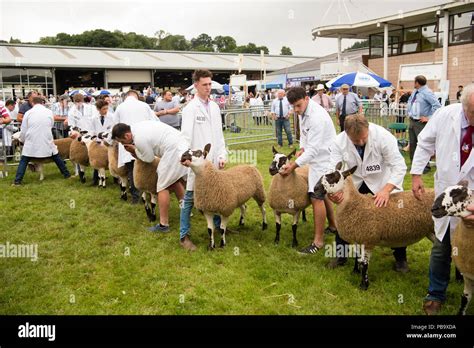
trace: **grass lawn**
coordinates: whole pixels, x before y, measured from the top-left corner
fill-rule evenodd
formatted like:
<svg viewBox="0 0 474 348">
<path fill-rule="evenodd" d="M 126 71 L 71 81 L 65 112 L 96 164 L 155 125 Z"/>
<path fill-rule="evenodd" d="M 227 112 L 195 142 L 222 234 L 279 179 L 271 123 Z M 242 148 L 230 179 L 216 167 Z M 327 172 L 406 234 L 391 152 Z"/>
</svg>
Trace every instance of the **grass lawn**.
<svg viewBox="0 0 474 348">
<path fill-rule="evenodd" d="M 269 229 L 262 233 L 260 213 L 254 201 L 250 202 L 245 226 L 227 237 L 227 247 L 223 250 L 207 251 L 208 236 L 204 217 L 196 211 L 192 220 L 192 238 L 199 248 L 197 252 L 187 253 L 178 245 L 179 211 L 177 201 L 173 200 L 170 215 L 171 233 L 155 234 L 145 230 L 149 225 L 143 207 L 119 200 L 120 189 L 108 178 L 108 187 L 104 190 L 89 186 L 92 170 L 87 171 L 87 184 L 81 184 L 77 178 L 63 180 L 54 164 L 48 164 L 44 182 L 40 184 L 37 173 L 27 172 L 23 187 L 10 187 L 15 172 L 10 172 L 8 178 L 0 179 L 2 223 L 0 231 L 0 244 L 38 244 L 38 258 L 36 262 L 23 258 L 0 258 L 0 314 L 316 314 L 320 315 L 341 314 L 422 314 L 422 300 L 427 291 L 430 242 L 426 239 L 408 248 L 408 258 L 411 270 L 408 274 L 399 274 L 392 270 L 394 260 L 389 249 L 377 248 L 372 257 L 369 271 L 371 282 L 368 292 L 359 290 L 359 275 L 352 274 L 352 261 L 340 269 L 330 270 L 324 267 L 329 260 L 322 254 L 301 257 L 291 246 L 291 217 L 284 216 L 280 246 L 275 246 L 273 242 L 275 231 L 273 214 L 267 204 Z M 268 170 L 272 157 L 271 142 L 237 146 L 232 149 L 256 150 L 258 166 L 268 188 L 271 180 Z M 448 300 L 443 310 L 443 314 L 456 314 L 463 286 L 453 281 L 448 290 Z M 312 214 L 308 212 L 308 223 L 300 224 L 298 238 L 301 247 L 311 242 L 313 233 Z M 230 219 L 229 228 L 238 229 L 238 211 Z M 432 173 L 424 177 L 426 186 L 433 187 Z M 410 189 L 410 178 L 407 174 L 404 189 Z M 335 238 L 327 236 L 326 242 L 331 244 Z"/>
</svg>

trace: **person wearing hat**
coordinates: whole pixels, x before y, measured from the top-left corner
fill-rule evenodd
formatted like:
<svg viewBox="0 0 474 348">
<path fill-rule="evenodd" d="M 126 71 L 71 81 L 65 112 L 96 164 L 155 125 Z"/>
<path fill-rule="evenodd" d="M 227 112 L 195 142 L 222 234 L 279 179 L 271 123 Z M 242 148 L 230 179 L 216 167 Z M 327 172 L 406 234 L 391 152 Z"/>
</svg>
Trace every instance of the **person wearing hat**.
<svg viewBox="0 0 474 348">
<path fill-rule="evenodd" d="M 321 106 L 329 113 L 330 109 L 333 107 L 333 103 L 330 97 L 325 93 L 325 89 L 323 84 L 318 84 L 316 88 L 316 93 L 312 98 L 312 100 L 319 104 Z"/>
<path fill-rule="evenodd" d="M 341 131 L 344 131 L 344 123 L 346 116 L 348 116 L 362 113 L 362 104 L 358 96 L 354 93 L 350 91 L 350 86 L 347 84 L 343 84 L 340 89 L 341 93 L 337 96 L 335 101 L 336 107 L 336 117 L 338 118 Z"/>
</svg>

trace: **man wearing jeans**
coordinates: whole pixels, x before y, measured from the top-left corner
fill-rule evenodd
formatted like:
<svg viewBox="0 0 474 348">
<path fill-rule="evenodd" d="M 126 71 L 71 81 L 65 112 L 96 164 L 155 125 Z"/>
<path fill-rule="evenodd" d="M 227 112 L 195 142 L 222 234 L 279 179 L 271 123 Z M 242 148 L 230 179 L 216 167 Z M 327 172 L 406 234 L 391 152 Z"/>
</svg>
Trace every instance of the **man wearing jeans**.
<svg viewBox="0 0 474 348">
<path fill-rule="evenodd" d="M 285 95 L 285 91 L 281 89 L 277 91 L 277 98 L 272 101 L 271 111 L 272 117 L 275 121 L 277 136 L 278 145 L 283 147 L 282 132 L 283 127 L 287 136 L 289 147 L 292 148 L 293 146 L 293 140 L 292 136 L 290 123 L 289 118 L 290 105 Z"/>
<path fill-rule="evenodd" d="M 20 186 L 29 162 L 32 158 L 43 158 L 52 157 L 64 178 L 69 178 L 70 174 L 64 162 L 58 154 L 57 148 L 53 141 L 52 130 L 54 124 L 53 113 L 43 105 L 43 99 L 38 96 L 32 98 L 32 103 L 33 107 L 25 113 L 21 126 L 20 140 L 24 145 L 22 150 L 22 154 L 13 186 Z"/>
<path fill-rule="evenodd" d="M 225 142 L 222 130 L 222 124 L 220 110 L 219 106 L 209 98 L 211 90 L 212 80 L 212 73 L 208 70 L 196 70 L 193 74 L 194 86 L 197 92 L 194 98 L 183 110 L 181 131 L 192 150 L 202 150 L 209 142 L 212 148 L 206 158 L 212 162 L 214 166 L 220 169 L 224 168 L 226 161 L 226 151 Z M 189 169 L 183 204 L 181 208 L 180 219 L 180 245 L 186 250 L 192 251 L 196 250 L 196 246 L 192 242 L 189 237 L 190 227 L 190 218 L 191 212 L 194 202 L 194 184 L 195 176 L 193 171 Z M 214 216 L 214 223 L 217 228 L 220 228 L 220 216 Z M 190 160 L 181 163 L 189 168 Z"/>
<path fill-rule="evenodd" d="M 439 196 L 447 187 L 455 185 L 462 180 L 467 180 L 469 189 L 474 189 L 474 154 L 472 150 L 474 130 L 474 84 L 470 84 L 464 88 L 461 98 L 461 104 L 457 103 L 441 108 L 435 112 L 418 137 L 418 143 L 413 159 L 411 172 L 412 176 L 412 190 L 416 198 L 420 199 L 424 192 L 423 183 L 421 176 L 425 167 L 432 156 L 436 151 L 435 195 Z M 446 299 L 446 293 L 450 278 L 451 262 L 451 236 L 460 218 L 446 216 L 435 220 L 435 228 L 436 238 L 431 251 L 429 270 L 429 282 L 428 293 L 425 298 L 423 308 L 426 314 L 431 315 L 438 313 Z M 474 216 L 470 215 L 463 220 L 470 226 L 474 226 L 473 222 Z"/>
</svg>

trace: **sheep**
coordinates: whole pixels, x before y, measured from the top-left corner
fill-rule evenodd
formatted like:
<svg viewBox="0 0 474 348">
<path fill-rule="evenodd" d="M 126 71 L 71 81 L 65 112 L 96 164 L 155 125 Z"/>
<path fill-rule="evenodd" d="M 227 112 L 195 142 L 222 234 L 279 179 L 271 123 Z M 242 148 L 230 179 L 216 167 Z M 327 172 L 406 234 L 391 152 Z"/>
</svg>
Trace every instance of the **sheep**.
<svg viewBox="0 0 474 348">
<path fill-rule="evenodd" d="M 274 158 L 269 169 L 270 175 L 273 176 L 268 196 L 269 205 L 274 211 L 276 223 L 276 230 L 275 243 L 278 244 L 280 239 L 281 221 L 281 213 L 287 213 L 293 216 L 292 232 L 293 236 L 292 247 L 297 247 L 297 226 L 300 213 L 303 212 L 303 221 L 306 221 L 305 212 L 305 208 L 311 204 L 308 193 L 308 166 L 298 168 L 286 177 L 278 175 L 279 171 L 295 154 L 297 150 L 293 150 L 288 156 L 278 152 L 273 146 L 272 149 Z"/>
<path fill-rule="evenodd" d="M 221 219 L 221 225 L 220 227 L 222 236 L 220 244 L 221 248 L 225 247 L 226 243 L 225 236 L 228 220 L 233 211 L 240 206 L 240 221 L 244 221 L 245 209 L 245 203 L 251 198 L 255 199 L 262 213 L 262 230 L 267 230 L 266 214 L 264 203 L 266 199 L 262 176 L 258 170 L 253 166 L 247 165 L 242 165 L 230 168 L 224 171 L 216 169 L 213 165 L 206 157 L 210 150 L 212 144 L 207 144 L 203 151 L 199 150 L 194 151 L 190 150 L 184 152 L 181 158 L 182 163 L 190 160 L 190 167 L 195 175 L 194 200 L 196 208 L 202 211 L 206 217 L 210 239 L 208 249 L 212 251 L 215 247 L 213 215 L 220 215 Z"/>
<path fill-rule="evenodd" d="M 121 190 L 120 198 L 125 201 L 127 201 L 128 172 L 127 166 L 118 167 L 118 143 L 114 139 L 109 143 L 108 141 L 109 133 L 104 133 L 102 132 L 98 134 L 98 138 L 104 140 L 103 143 L 107 148 L 108 152 L 108 156 L 109 172 L 114 178 L 118 179 Z"/>
<path fill-rule="evenodd" d="M 59 156 L 64 160 L 71 158 L 70 157 L 70 149 L 73 139 L 69 138 L 62 139 L 57 139 L 53 141 L 57 147 Z M 32 158 L 29 164 L 31 164 L 30 169 L 35 172 L 40 172 L 40 181 L 44 181 L 44 164 L 48 163 L 52 163 L 53 161 L 51 157 L 47 157 L 45 158 Z M 20 144 L 19 138 L 20 132 L 18 132 L 12 135 L 13 139 L 13 144 L 18 147 Z"/>
<path fill-rule="evenodd" d="M 342 203 L 336 208 L 336 220 L 340 237 L 351 243 L 356 243 L 361 246 L 359 262 L 362 277 L 360 288 L 366 291 L 369 285 L 368 266 L 371 253 L 375 246 L 396 247 L 403 247 L 413 244 L 426 237 L 434 242 L 434 225 L 431 215 L 431 206 L 434 200 L 434 191 L 427 189 L 421 201 L 416 199 L 411 191 L 392 193 L 387 207 L 375 207 L 372 196 L 360 194 L 354 185 L 350 175 L 355 172 L 357 166 L 345 171 L 341 171 L 342 162 L 338 162 L 335 172 L 324 174 L 315 187 L 315 191 L 320 190 L 324 193 L 330 194 L 343 191 L 344 197 Z M 354 271 L 358 271 L 358 267 L 355 267 Z"/>
<path fill-rule="evenodd" d="M 84 135 L 82 138 L 82 142 L 85 143 L 87 148 L 90 166 L 96 170 L 98 170 L 98 176 L 99 178 L 98 183 L 98 187 L 106 188 L 106 170 L 109 166 L 108 159 L 108 152 L 107 148 L 104 144 L 104 141 L 96 136 Z"/>
<path fill-rule="evenodd" d="M 464 290 L 461 299 L 461 304 L 457 315 L 465 315 L 471 299 L 474 286 L 474 227 L 468 227 L 461 218 L 454 231 L 452 238 L 452 256 L 455 264 L 463 276 L 464 282 Z M 432 213 L 435 218 L 440 218 L 446 216 L 466 217 L 472 213 L 465 208 L 469 205 L 474 203 L 473 191 L 469 189 L 467 181 L 462 181 L 457 185 L 449 187 L 440 195 L 436 199 L 432 208 Z"/>
<path fill-rule="evenodd" d="M 74 132 L 78 132 L 80 134 L 77 138 L 72 141 L 70 148 L 70 160 L 75 164 L 79 165 L 79 175 L 81 184 L 86 182 L 85 175 L 85 167 L 89 166 L 89 161 L 88 152 L 86 144 L 82 140 L 82 136 L 89 134 L 87 131 L 80 130 L 79 128 L 75 127 L 70 133 L 71 136 Z"/>
<path fill-rule="evenodd" d="M 142 192 L 142 199 L 145 205 L 145 210 L 148 218 L 150 222 L 156 221 L 157 186 L 158 177 L 157 172 L 157 168 L 161 158 L 155 157 L 154 161 L 151 163 L 144 162 L 137 158 L 135 161 L 133 172 L 133 178 L 135 187 Z"/>
</svg>

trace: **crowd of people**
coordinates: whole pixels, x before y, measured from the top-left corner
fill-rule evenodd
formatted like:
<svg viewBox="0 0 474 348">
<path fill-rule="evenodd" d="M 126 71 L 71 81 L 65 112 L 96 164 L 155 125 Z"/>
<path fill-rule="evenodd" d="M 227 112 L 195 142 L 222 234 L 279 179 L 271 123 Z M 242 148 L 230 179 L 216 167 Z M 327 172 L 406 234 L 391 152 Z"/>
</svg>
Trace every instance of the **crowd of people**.
<svg viewBox="0 0 474 348">
<path fill-rule="evenodd" d="M 190 160 L 182 160 L 182 154 L 189 150 L 202 151 L 209 142 L 212 147 L 205 157 L 220 171 L 226 167 L 227 155 L 219 104 L 210 99 L 212 74 L 209 70 L 196 70 L 192 76 L 196 95 L 183 107 L 181 124 L 176 119 L 182 101 L 165 92 L 152 109 L 141 92 L 129 90 L 114 111 L 111 96 L 99 96 L 93 105 L 81 94 L 75 94 L 71 105 L 67 95 L 62 95 L 50 110 L 44 106 L 44 98 L 32 91 L 27 97 L 28 101 L 20 106 L 8 101 L 0 109 L 0 124 L 10 124 L 12 117 L 10 113 L 18 107 L 16 119 L 21 121 L 20 141 L 24 144 L 19 167 L 13 185 L 21 185 L 26 166 L 33 157 L 52 157 L 64 177 L 69 178 L 70 174 L 58 154 L 51 130 L 55 122 L 62 122 L 72 130 L 68 135 L 75 139 L 85 132 L 91 135 L 110 134 L 104 141 L 119 143 L 118 166 L 127 166 L 133 202 L 138 203 L 139 192 L 133 185 L 133 169 L 136 158 L 150 164 L 157 156 L 161 159 L 157 169 L 158 179 L 156 186 L 160 214 L 159 223 L 150 230 L 154 232 L 168 232 L 170 228 L 168 212 L 170 204 L 170 192 L 175 193 L 180 203 L 179 242 L 184 249 L 192 251 L 197 249 L 190 237 L 195 175 L 190 169 Z M 342 85 L 334 101 L 325 93 L 324 86 L 319 84 L 312 98 L 302 86 L 280 91 L 273 95 L 255 96 L 271 100 L 271 116 L 276 124 L 278 145 L 283 146 L 282 131 L 286 132 L 289 148 L 294 146 L 289 120 L 290 111 L 298 115 L 300 141 L 295 160 L 284 165 L 279 174 L 286 177 L 298 167 L 309 166 L 308 194 L 312 204 L 314 219 L 314 237 L 311 243 L 298 252 L 308 255 L 316 254 L 323 248 L 325 233 L 335 232 L 337 245 L 347 244 L 338 234 L 332 204 L 340 204 L 345 198 L 342 192 L 331 194 L 317 188 L 322 175 L 335 168 L 337 162 L 343 161 L 351 167 L 358 166 L 352 174 L 354 184 L 361 194 L 373 194 L 375 207 L 386 207 L 392 193 L 402 191 L 407 165 L 399 150 L 396 137 L 385 128 L 368 122 L 362 113 L 361 99 L 346 85 Z M 424 193 L 422 174 L 428 172 L 430 158 L 436 154 L 437 174 L 435 178 L 435 189 L 437 194 L 463 179 L 468 180 L 470 187 L 474 187 L 474 157 L 471 153 L 474 131 L 474 84 L 466 86 L 459 95 L 460 103 L 442 107 L 429 88 L 425 76 L 415 77 L 413 92 L 406 100 L 409 119 L 411 173 L 413 194 L 419 199 Z M 451 259 L 450 252 L 450 234 L 457 223 L 456 219 L 435 224 L 436 240 L 432 249 L 430 261 L 429 288 L 423 307 L 427 314 L 437 314 L 446 298 Z M 395 270 L 402 273 L 409 270 L 406 247 L 394 248 Z M 328 267 L 335 268 L 345 264 L 348 259 L 344 256 L 332 259 Z M 328 110 L 335 108 L 340 131 L 338 135 Z M 213 216 L 216 228 L 220 228 L 220 216 Z M 469 216 L 463 219 L 472 226 L 474 216 Z M 468 208 L 474 212 L 474 205 Z M 325 229 L 327 219 L 330 225 Z"/>
</svg>

